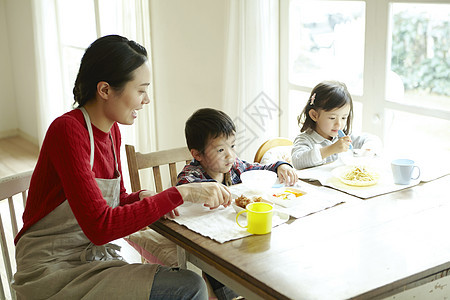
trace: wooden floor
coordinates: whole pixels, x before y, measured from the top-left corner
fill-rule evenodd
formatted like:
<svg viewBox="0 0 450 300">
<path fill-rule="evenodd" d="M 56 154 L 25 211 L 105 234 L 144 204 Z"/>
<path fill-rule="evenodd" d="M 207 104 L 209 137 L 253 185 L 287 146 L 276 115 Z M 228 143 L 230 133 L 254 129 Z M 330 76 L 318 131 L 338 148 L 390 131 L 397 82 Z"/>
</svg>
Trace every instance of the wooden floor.
<svg viewBox="0 0 450 300">
<path fill-rule="evenodd" d="M 0 178 L 22 172 L 34 169 L 39 155 L 39 147 L 28 141 L 20 137 L 9 137 L 0 139 Z M 131 263 L 137 262 L 141 262 L 140 256 L 124 239 L 120 239 L 113 242 L 122 247 L 121 254 L 125 259 L 127 261 Z"/>
<path fill-rule="evenodd" d="M 20 137 L 16 136 L 17 137 L 12 137 L 4 138 L 0 139 L 0 178 L 17 173 L 34 169 L 39 153 L 39 147 L 28 141 Z"/>
</svg>

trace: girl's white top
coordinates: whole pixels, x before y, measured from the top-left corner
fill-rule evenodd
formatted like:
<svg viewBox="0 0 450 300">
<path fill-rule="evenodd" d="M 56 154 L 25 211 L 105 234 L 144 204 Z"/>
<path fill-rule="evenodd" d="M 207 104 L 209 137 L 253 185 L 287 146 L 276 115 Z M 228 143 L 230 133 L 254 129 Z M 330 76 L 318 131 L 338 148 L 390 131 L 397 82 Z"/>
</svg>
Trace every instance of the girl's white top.
<svg viewBox="0 0 450 300">
<path fill-rule="evenodd" d="M 294 168 L 299 169 L 316 166 L 335 161 L 339 158 L 338 154 L 334 154 L 324 159 L 323 160 L 320 151 L 321 148 L 328 146 L 334 143 L 338 140 L 338 137 L 334 137 L 331 141 L 321 136 L 316 131 L 309 129 L 301 133 L 295 138 L 292 150 L 292 161 Z M 351 134 L 350 136 L 352 143 L 354 149 L 369 149 L 376 154 L 380 154 L 382 147 L 381 140 L 376 136 L 368 133 L 364 133 L 360 135 Z"/>
</svg>

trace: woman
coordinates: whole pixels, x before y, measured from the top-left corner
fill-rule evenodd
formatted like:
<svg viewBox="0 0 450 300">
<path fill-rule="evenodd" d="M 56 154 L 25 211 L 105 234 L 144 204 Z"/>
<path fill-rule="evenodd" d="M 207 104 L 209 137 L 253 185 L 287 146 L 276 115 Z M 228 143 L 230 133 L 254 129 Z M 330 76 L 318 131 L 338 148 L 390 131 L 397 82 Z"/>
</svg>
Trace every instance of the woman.
<svg viewBox="0 0 450 300">
<path fill-rule="evenodd" d="M 27 202 L 23 216 L 24 226 L 15 239 L 17 268 L 13 283 L 18 299 L 207 299 L 206 285 L 200 276 L 188 270 L 172 269 L 157 265 L 145 264 L 128 264 L 115 252 L 120 248 L 109 242 L 137 231 L 167 214 L 177 213 L 176 208 L 185 201 L 201 203 L 212 208 L 230 205 L 231 194 L 222 186 L 214 183 L 202 184 L 193 184 L 170 188 L 158 194 L 148 191 L 127 194 L 122 181 L 119 151 L 121 139 L 118 124 L 133 124 L 139 110 L 149 102 L 147 91 L 150 81 L 150 73 L 145 48 L 121 36 L 113 35 L 100 38 L 90 45 L 83 56 L 73 92 L 78 108 L 56 118 L 47 131 L 31 181 Z"/>
</svg>

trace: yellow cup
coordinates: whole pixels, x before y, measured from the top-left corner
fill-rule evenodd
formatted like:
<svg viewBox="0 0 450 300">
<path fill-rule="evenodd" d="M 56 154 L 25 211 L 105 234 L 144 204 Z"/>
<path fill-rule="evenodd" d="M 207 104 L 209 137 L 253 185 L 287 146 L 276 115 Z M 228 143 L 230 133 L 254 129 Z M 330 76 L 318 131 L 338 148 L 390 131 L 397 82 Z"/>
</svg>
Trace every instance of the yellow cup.
<svg viewBox="0 0 450 300">
<path fill-rule="evenodd" d="M 273 207 L 271 204 L 263 202 L 254 202 L 247 205 L 245 210 L 239 212 L 236 217 L 236 222 L 239 226 L 243 228 L 247 228 L 247 232 L 254 234 L 263 234 L 270 233 L 272 228 Z M 245 212 L 247 213 L 247 226 L 242 226 L 240 223 L 239 225 L 238 216 Z"/>
</svg>

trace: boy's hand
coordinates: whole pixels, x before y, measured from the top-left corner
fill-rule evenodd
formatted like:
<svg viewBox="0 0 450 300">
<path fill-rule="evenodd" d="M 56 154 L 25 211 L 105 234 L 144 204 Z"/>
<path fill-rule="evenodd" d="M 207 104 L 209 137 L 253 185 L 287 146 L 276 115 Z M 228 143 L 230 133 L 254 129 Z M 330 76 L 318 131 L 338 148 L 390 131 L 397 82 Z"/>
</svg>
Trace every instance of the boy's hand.
<svg viewBox="0 0 450 300">
<path fill-rule="evenodd" d="M 195 203 L 203 203 L 207 207 L 211 209 L 217 208 L 222 204 L 225 208 L 231 204 L 231 194 L 227 188 L 223 185 L 216 182 L 197 182 L 195 183 L 185 184 L 176 187 L 180 193 L 184 201 Z"/>
<path fill-rule="evenodd" d="M 293 168 L 286 164 L 281 164 L 277 169 L 277 173 L 280 183 L 284 183 L 287 185 L 291 186 L 295 184 L 298 180 L 298 176 L 296 172 Z"/>
</svg>

